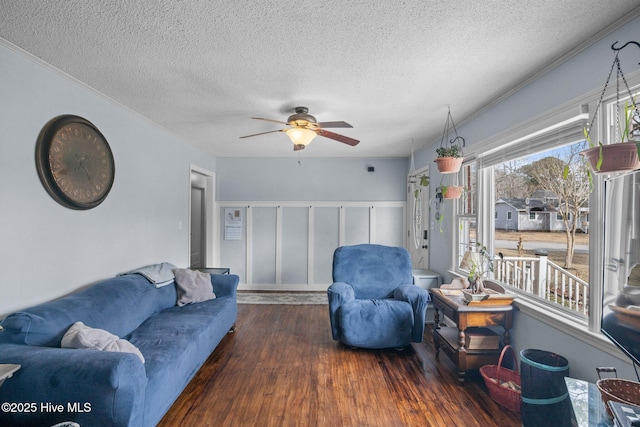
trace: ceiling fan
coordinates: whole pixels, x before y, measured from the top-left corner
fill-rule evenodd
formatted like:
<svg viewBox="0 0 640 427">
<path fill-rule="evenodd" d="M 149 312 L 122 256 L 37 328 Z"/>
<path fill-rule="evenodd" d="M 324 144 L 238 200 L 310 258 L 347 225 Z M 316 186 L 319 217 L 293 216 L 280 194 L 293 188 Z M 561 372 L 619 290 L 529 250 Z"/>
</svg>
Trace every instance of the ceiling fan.
<svg viewBox="0 0 640 427">
<path fill-rule="evenodd" d="M 255 117 L 251 119 L 262 120 L 287 125 L 290 127 L 282 129 L 264 132 L 250 135 L 242 136 L 239 138 L 246 138 L 270 133 L 281 132 L 285 132 L 294 145 L 294 151 L 302 150 L 318 135 L 338 141 L 351 146 L 357 145 L 360 141 L 349 137 L 328 131 L 326 128 L 352 128 L 351 125 L 343 121 L 322 122 L 318 123 L 313 115 L 308 114 L 308 108 L 300 106 L 295 108 L 295 114 L 288 117 L 287 122 Z"/>
</svg>

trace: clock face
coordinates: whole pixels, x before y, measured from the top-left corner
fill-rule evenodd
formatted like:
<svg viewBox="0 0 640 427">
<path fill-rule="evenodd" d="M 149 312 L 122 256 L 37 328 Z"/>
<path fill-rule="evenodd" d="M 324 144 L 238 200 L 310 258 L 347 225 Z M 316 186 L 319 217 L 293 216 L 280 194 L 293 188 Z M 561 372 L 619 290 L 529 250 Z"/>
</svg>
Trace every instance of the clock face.
<svg viewBox="0 0 640 427">
<path fill-rule="evenodd" d="M 107 196 L 112 186 L 115 173 L 114 159 L 110 148 L 105 138 L 92 123 L 80 117 L 67 115 L 55 118 L 46 125 L 41 132 L 36 146 L 36 164 L 41 181 L 48 192 L 56 201 L 64 206 L 74 209 L 90 209 L 99 205 Z"/>
</svg>

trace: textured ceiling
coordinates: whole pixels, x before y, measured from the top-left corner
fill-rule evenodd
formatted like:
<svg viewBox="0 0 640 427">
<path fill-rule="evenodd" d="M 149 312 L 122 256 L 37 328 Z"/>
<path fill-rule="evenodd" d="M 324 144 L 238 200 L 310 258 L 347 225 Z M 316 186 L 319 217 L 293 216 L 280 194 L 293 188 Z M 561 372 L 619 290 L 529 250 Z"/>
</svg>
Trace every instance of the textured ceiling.
<svg viewBox="0 0 640 427">
<path fill-rule="evenodd" d="M 239 136 L 281 128 L 278 124 L 250 119 L 255 116 L 284 121 L 297 105 L 305 105 L 319 121 L 345 120 L 355 128 L 333 130 L 362 141 L 354 148 L 319 136 L 301 154 L 308 157 L 378 157 L 409 156 L 410 151 L 440 138 L 449 105 L 457 124 L 625 16 L 638 16 L 638 0 L 480 0 L 303 0 L 297 1 L 197 0 L 111 1 L 89 0 L 0 0 L 0 37 L 21 48 L 210 153 L 219 156 L 297 156 L 285 134 L 277 133 L 244 139 Z"/>
</svg>

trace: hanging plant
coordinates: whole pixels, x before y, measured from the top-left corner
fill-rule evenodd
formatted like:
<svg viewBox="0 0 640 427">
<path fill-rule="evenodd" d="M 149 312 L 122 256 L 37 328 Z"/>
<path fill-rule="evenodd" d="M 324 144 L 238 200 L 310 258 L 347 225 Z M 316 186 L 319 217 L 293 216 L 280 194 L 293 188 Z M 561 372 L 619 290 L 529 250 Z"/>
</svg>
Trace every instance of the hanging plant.
<svg viewBox="0 0 640 427">
<path fill-rule="evenodd" d="M 429 183 L 429 177 L 425 175 L 421 175 L 419 181 L 419 185 L 414 191 L 414 197 L 416 200 L 419 198 L 421 191 L 422 193 L 422 188 L 420 187 L 428 187 Z"/>
<path fill-rule="evenodd" d="M 459 171 L 463 161 L 464 160 L 462 147 L 465 147 L 465 139 L 457 134 L 457 132 L 449 107 L 449 109 L 440 145 L 441 146 L 435 150 L 438 157 L 435 161 L 440 172 L 444 174 L 456 173 Z M 452 139 L 447 141 L 448 136 L 451 131 L 455 132 L 455 137 Z"/>
<path fill-rule="evenodd" d="M 464 187 L 460 186 L 448 186 L 441 184 L 439 188 L 444 199 L 459 199 L 462 195 L 464 191 Z"/>
<path fill-rule="evenodd" d="M 640 112 L 622 71 L 619 58 L 619 51 L 631 43 L 640 46 L 637 42 L 630 41 L 620 48 L 615 48 L 616 42 L 610 48 L 616 52 L 611 69 L 606 81 L 591 122 L 588 128 L 584 130 L 585 137 L 591 147 L 581 153 L 587 160 L 594 173 L 607 173 L 629 171 L 640 169 L 640 139 Z M 591 140 L 590 132 L 602 101 L 614 68 L 617 68 L 616 115 L 616 140 L 604 145 L 600 140 L 596 146 Z M 620 91 L 620 79 L 624 84 L 629 100 L 625 104 L 622 121 L 619 113 Z"/>
</svg>

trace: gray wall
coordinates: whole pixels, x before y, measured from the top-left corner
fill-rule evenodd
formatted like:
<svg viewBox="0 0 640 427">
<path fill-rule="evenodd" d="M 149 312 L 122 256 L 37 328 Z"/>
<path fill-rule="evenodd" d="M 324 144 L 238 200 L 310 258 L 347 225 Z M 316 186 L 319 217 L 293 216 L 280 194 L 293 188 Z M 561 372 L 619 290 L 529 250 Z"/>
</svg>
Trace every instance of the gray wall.
<svg viewBox="0 0 640 427">
<path fill-rule="evenodd" d="M 188 206 L 190 183 L 190 163 L 215 172 L 215 159 L 196 149 L 143 118 L 11 46 L 0 42 L 0 159 L 0 259 L 2 263 L 2 279 L 0 283 L 0 317 L 21 308 L 62 296 L 96 281 L 147 263 L 167 261 L 183 266 L 188 266 Z M 40 183 L 35 166 L 34 156 L 36 140 L 41 129 L 50 119 L 61 114 L 77 114 L 94 123 L 110 143 L 115 158 L 116 172 L 113 188 L 102 205 L 87 211 L 76 211 L 62 207 L 51 198 Z"/>
<path fill-rule="evenodd" d="M 637 40 L 640 33 L 640 17 L 614 31 L 497 104 L 458 126 L 458 134 L 464 136 L 469 147 L 476 143 L 553 109 L 589 92 L 601 90 L 611 67 L 614 55 L 610 47 L 616 40 L 622 44 L 630 40 Z M 570 360 L 572 376 L 592 380 L 596 380 L 595 367 L 610 365 L 617 366 L 623 377 L 636 378 L 631 365 L 548 326 L 518 311 L 515 317 L 515 328 L 513 332 L 513 341 L 518 351 L 525 348 L 540 348 L 558 352 Z M 445 216 L 442 233 L 432 233 L 431 247 L 440 249 L 430 251 L 430 269 L 448 278 L 449 258 L 452 250 L 451 239 L 453 223 L 449 217 Z M 638 70 L 637 64 L 640 60 L 640 51 L 633 46 L 621 51 L 620 57 L 625 73 Z M 440 141 L 432 141 L 431 145 L 418 151 L 414 160 L 417 168 L 430 163 L 436 156 L 435 151 Z M 441 177 L 436 168 L 431 168 L 431 182 L 439 182 Z M 430 188 L 431 196 L 434 188 Z"/>
<path fill-rule="evenodd" d="M 403 158 L 381 159 L 347 158 L 305 158 L 303 150 L 299 158 L 217 158 L 217 200 L 230 201 L 406 201 L 406 182 L 408 170 L 407 160 Z M 367 172 L 367 166 L 374 166 L 374 172 Z"/>
</svg>

